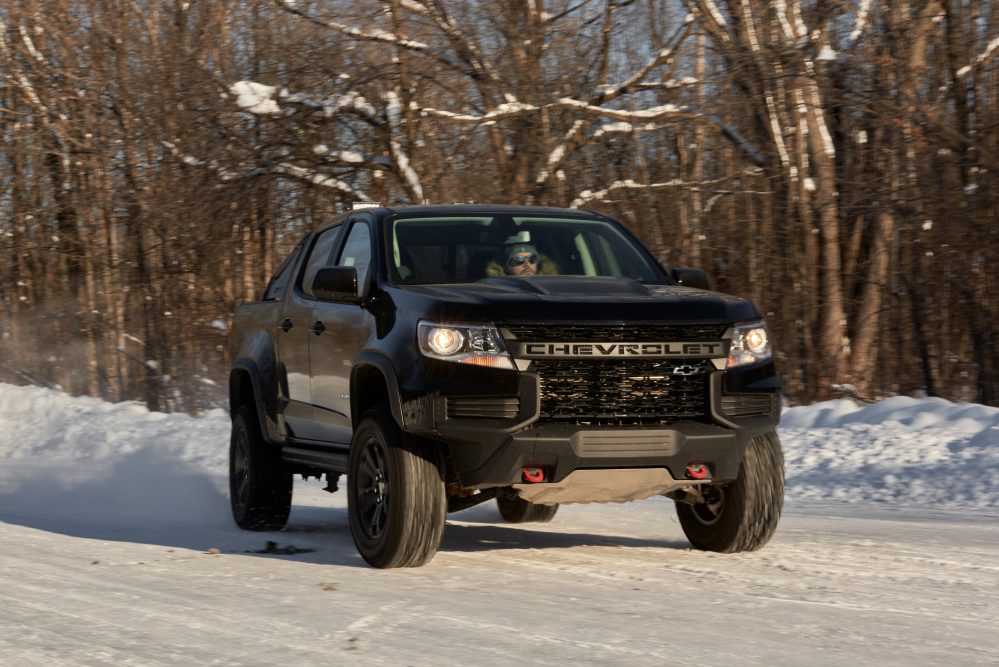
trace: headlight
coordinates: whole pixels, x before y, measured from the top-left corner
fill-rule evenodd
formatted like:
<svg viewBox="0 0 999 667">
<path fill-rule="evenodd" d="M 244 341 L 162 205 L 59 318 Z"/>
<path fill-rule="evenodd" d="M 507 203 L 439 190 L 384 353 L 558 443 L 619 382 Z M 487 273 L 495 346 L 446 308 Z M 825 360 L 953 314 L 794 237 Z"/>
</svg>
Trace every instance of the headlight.
<svg viewBox="0 0 999 667">
<path fill-rule="evenodd" d="M 485 325 L 463 324 L 442 324 L 424 321 L 418 324 L 418 345 L 421 353 L 428 357 L 440 360 L 506 369 L 515 369 L 514 365 L 505 344 L 496 327 Z"/>
<path fill-rule="evenodd" d="M 771 358 L 771 349 L 765 325 L 761 322 L 736 326 L 726 366 L 730 368 L 765 361 Z"/>
</svg>

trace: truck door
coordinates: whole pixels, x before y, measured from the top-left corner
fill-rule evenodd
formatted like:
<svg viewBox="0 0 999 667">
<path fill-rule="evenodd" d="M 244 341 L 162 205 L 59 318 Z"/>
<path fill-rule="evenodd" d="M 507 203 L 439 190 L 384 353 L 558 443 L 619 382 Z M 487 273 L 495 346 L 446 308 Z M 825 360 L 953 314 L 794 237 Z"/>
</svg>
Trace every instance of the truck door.
<svg viewBox="0 0 999 667">
<path fill-rule="evenodd" d="M 329 264 L 335 244 L 342 225 L 336 225 L 317 234 L 305 259 L 301 273 L 293 289 L 289 291 L 279 319 L 276 339 L 280 370 L 279 377 L 286 382 L 285 393 L 288 402 L 283 412 L 289 435 L 296 439 L 316 439 L 311 395 L 311 385 L 309 363 L 309 350 L 310 338 L 315 336 L 310 332 L 312 310 L 316 299 L 311 291 L 311 283 L 318 269 Z"/>
<path fill-rule="evenodd" d="M 317 301 L 312 312 L 312 326 L 320 335 L 310 335 L 310 364 L 316 438 L 330 443 L 349 444 L 352 437 L 352 426 L 350 404 L 350 377 L 354 360 L 375 330 L 374 317 L 357 303 Z M 364 218 L 352 218 L 345 240 L 334 265 L 356 267 L 359 287 L 365 285 L 370 272 L 372 255 L 370 227 Z"/>
</svg>

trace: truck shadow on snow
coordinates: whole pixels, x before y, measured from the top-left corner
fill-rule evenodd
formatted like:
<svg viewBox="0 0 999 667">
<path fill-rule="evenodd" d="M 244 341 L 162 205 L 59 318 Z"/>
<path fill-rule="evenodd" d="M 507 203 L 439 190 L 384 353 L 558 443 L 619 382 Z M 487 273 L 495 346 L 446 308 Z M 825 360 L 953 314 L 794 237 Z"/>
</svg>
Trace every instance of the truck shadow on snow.
<svg viewBox="0 0 999 667">
<path fill-rule="evenodd" d="M 599 535 L 591 533 L 569 532 L 547 532 L 542 528 L 533 529 L 500 525 L 454 525 L 449 523 L 446 528 L 440 552 L 480 552 L 510 549 L 566 549 L 597 546 L 604 547 L 638 548 L 649 547 L 690 550 L 690 546 L 687 542 L 644 539 L 612 535 Z"/>
<path fill-rule="evenodd" d="M 110 465 L 100 462 L 36 462 L 5 461 L 0 486 L 0 521 L 63 535 L 101 541 L 126 542 L 213 553 L 285 559 L 321 565 L 367 566 L 355 551 L 345 508 L 295 505 L 286 529 L 276 532 L 251 532 L 239 530 L 232 521 L 224 480 L 147 448 L 127 455 Z M 625 536 L 565 531 L 568 526 L 557 518 L 550 524 L 498 525 L 501 521 L 498 513 L 479 508 L 450 516 L 440 550 L 442 554 L 482 552 L 518 549 L 567 549 L 586 546 L 641 547 L 688 549 L 686 542 L 632 538 Z M 103 546 L 95 543 L 92 556 L 98 558 Z"/>
</svg>

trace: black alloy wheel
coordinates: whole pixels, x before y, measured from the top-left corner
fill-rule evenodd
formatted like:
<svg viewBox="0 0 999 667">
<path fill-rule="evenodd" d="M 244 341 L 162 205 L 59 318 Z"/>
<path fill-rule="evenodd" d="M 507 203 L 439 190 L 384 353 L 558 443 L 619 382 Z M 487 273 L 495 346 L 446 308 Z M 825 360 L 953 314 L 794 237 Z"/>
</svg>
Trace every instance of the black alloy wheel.
<svg viewBox="0 0 999 667">
<path fill-rule="evenodd" d="M 413 567 L 424 565 L 432 559 L 439 547 L 444 531 L 447 507 L 444 483 L 444 463 L 442 451 L 437 444 L 402 432 L 386 407 L 378 407 L 367 411 L 355 430 L 350 452 L 348 478 L 348 514 L 352 536 L 359 553 L 369 564 L 380 568 Z"/>
<path fill-rule="evenodd" d="M 358 505 L 357 511 L 360 527 L 367 539 L 374 541 L 379 540 L 383 535 L 389 519 L 389 472 L 384 448 L 377 438 L 372 437 L 363 443 L 356 477 Z"/>
</svg>

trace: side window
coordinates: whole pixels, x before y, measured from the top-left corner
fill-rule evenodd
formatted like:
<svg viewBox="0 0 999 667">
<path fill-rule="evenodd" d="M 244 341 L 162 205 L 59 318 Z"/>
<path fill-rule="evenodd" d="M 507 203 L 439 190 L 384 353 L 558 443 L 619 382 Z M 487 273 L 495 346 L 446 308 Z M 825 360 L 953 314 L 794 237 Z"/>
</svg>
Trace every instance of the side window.
<svg viewBox="0 0 999 667">
<path fill-rule="evenodd" d="M 263 300 L 280 300 L 285 294 L 289 285 L 293 267 L 302 248 L 300 243 L 280 265 L 269 282 L 263 296 Z"/>
<path fill-rule="evenodd" d="M 300 285 L 303 292 L 310 297 L 314 297 L 311 288 L 312 282 L 319 269 L 332 264 L 331 257 L 336 240 L 342 227 L 338 225 L 320 233 L 313 246 L 307 261 Z"/>
<path fill-rule="evenodd" d="M 367 224 L 359 221 L 352 225 L 337 264 L 346 267 L 355 267 L 357 271 L 358 287 L 363 286 L 369 269 L 371 257 L 371 247 L 370 232 Z"/>
</svg>

